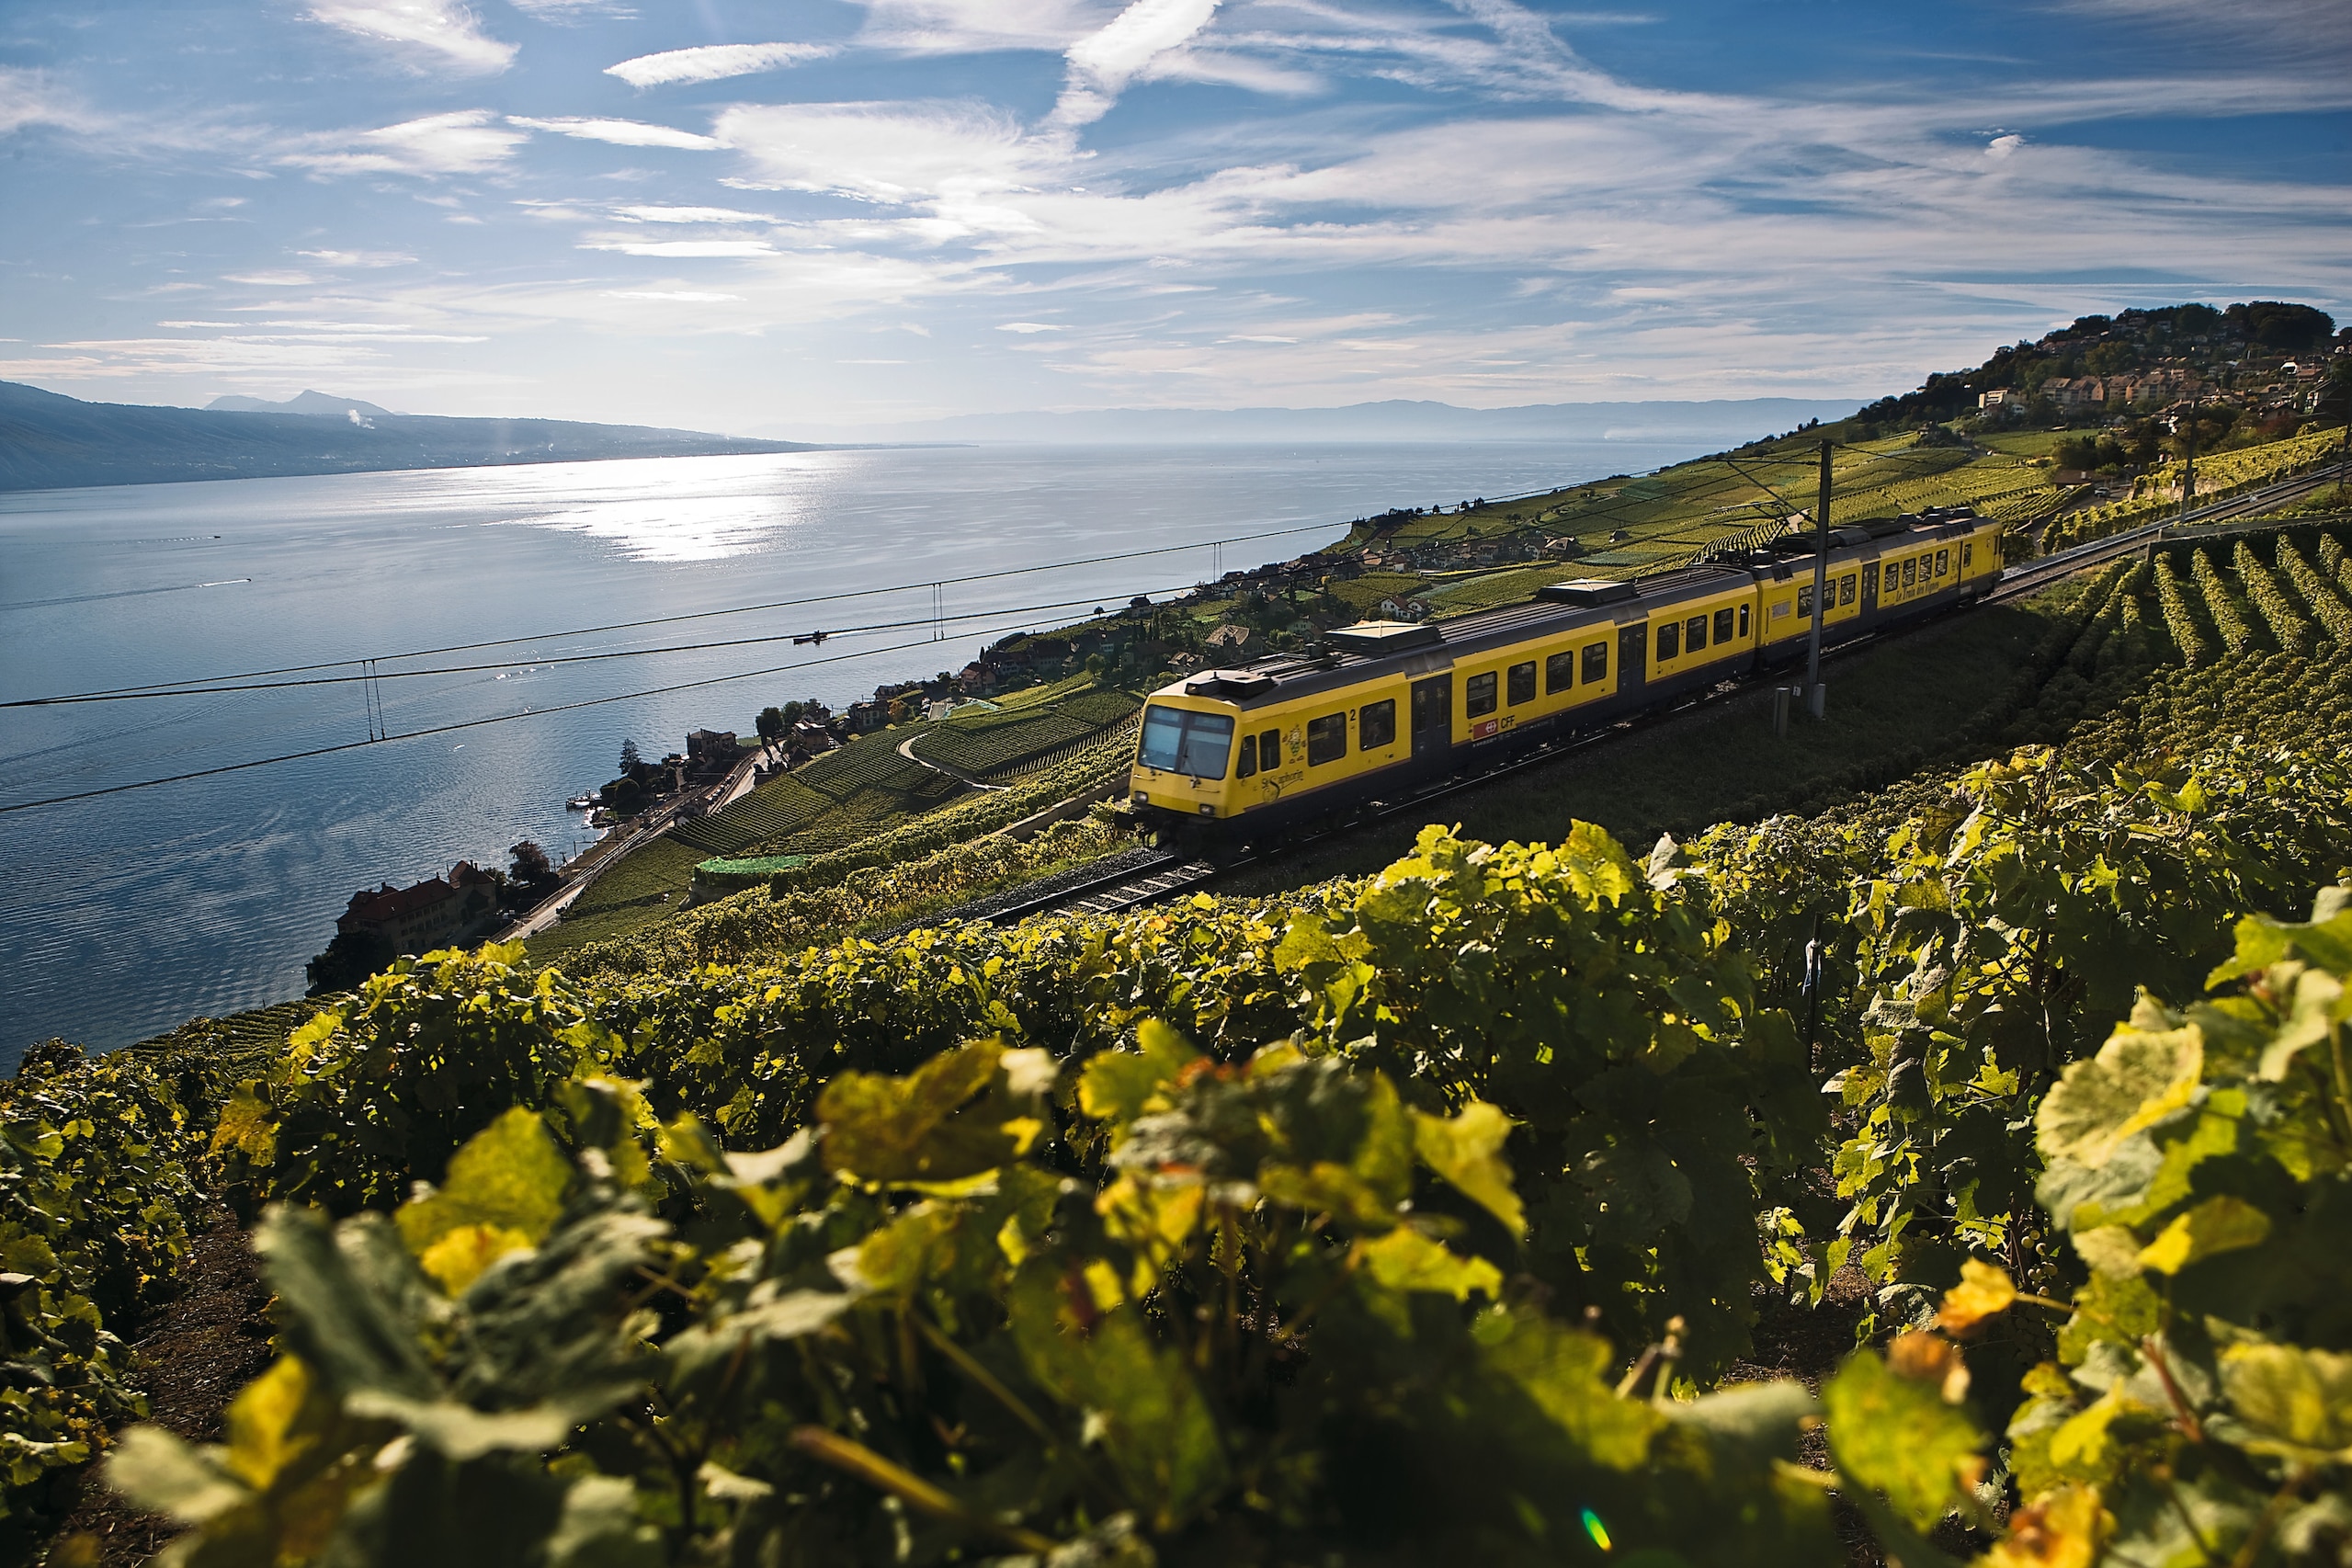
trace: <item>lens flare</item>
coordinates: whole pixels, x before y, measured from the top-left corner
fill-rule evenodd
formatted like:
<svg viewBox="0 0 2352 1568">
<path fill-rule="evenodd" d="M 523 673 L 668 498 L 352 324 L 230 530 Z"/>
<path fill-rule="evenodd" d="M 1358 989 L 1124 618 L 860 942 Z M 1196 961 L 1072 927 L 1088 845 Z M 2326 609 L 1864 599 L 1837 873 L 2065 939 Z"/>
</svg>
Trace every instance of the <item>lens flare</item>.
<svg viewBox="0 0 2352 1568">
<path fill-rule="evenodd" d="M 1607 1552 L 1612 1550 L 1611 1540 L 1600 1518 L 1593 1509 L 1586 1507 L 1582 1510 L 1581 1517 L 1584 1528 L 1590 1538 L 1602 1551 Z"/>
</svg>

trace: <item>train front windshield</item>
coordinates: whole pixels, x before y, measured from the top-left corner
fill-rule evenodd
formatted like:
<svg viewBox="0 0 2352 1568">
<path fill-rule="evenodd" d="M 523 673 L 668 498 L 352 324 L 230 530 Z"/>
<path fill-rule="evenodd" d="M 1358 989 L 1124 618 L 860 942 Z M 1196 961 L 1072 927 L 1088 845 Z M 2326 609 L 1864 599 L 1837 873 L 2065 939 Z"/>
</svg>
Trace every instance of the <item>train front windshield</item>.
<svg viewBox="0 0 2352 1568">
<path fill-rule="evenodd" d="M 1233 717 L 1153 705 L 1146 709 L 1138 759 L 1142 767 L 1204 778 L 1223 778 L 1227 768 L 1234 728 Z"/>
</svg>

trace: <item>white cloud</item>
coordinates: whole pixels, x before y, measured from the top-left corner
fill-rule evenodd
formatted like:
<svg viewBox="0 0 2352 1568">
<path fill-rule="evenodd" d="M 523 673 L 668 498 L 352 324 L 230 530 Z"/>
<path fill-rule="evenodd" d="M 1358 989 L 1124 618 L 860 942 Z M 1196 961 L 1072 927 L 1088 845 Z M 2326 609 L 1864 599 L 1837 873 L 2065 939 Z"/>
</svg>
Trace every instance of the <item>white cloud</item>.
<svg viewBox="0 0 2352 1568">
<path fill-rule="evenodd" d="M 576 139 L 597 141 L 623 146 L 659 147 L 690 150 L 713 150 L 724 143 L 707 136 L 668 127 L 624 119 L 586 117 L 538 118 L 509 116 L 506 122 L 525 129 L 547 131 Z"/>
<path fill-rule="evenodd" d="M 674 205 L 627 205 L 611 209 L 612 216 L 629 222 L 685 223 L 771 222 L 775 221 L 765 215 L 729 208 Z"/>
<path fill-rule="evenodd" d="M 766 177 L 783 187 L 814 191 L 836 191 L 890 204 L 947 195 L 1006 191 L 1028 185 L 1062 162 L 1065 154 L 1028 139 L 1010 115 L 990 106 L 964 103 L 851 103 L 737 106 L 723 112 L 714 128 L 722 141 L 744 152 Z"/>
<path fill-rule="evenodd" d="M 708 241 L 634 242 L 594 242 L 582 244 L 582 248 L 650 257 L 691 258 L 719 258 L 765 256 L 776 254 L 775 248 L 766 242 L 755 240 L 713 240 Z"/>
<path fill-rule="evenodd" d="M 859 37 L 860 43 L 919 54 L 962 54 L 1014 50 L 1059 51 L 1106 24 L 1119 10 L 1113 0 L 858 0 L 868 9 L 868 21 Z"/>
<path fill-rule="evenodd" d="M 73 95 L 53 84 L 43 72 L 0 65 L 0 136 L 35 125 L 48 125 L 70 131 L 88 131 L 99 128 L 103 121 Z"/>
<path fill-rule="evenodd" d="M 426 117 L 367 131 L 309 138 L 306 144 L 282 153 L 280 161 L 324 174 L 386 173 L 420 175 L 480 174 L 498 168 L 528 137 L 525 132 L 504 128 L 488 110 L 464 110 Z"/>
<path fill-rule="evenodd" d="M 606 295 L 610 298 L 663 301 L 684 302 L 740 302 L 744 296 L 730 293 L 683 290 L 607 290 Z"/>
<path fill-rule="evenodd" d="M 497 74 L 509 67 L 518 46 L 488 37 L 472 9 L 455 0 L 313 0 L 307 13 L 310 18 L 350 34 L 392 44 L 419 64 L 418 56 L 429 56 L 437 66 L 480 74 Z"/>
<path fill-rule="evenodd" d="M 326 267 L 347 268 L 381 268 L 415 264 L 416 256 L 396 252 L 320 250 L 302 250 L 296 254 Z"/>
<path fill-rule="evenodd" d="M 1985 148 L 1987 155 L 1995 159 L 2006 159 L 2017 151 L 2024 143 L 2024 137 L 2017 134 L 2005 134 L 1994 138 Z"/>
<path fill-rule="evenodd" d="M 1000 324 L 995 330 L 1024 335 L 1056 332 L 1067 330 L 1061 325 L 1023 321 Z"/>
<path fill-rule="evenodd" d="M 634 9 L 618 0 L 509 0 L 517 8 L 539 20 L 560 24 L 574 23 L 592 17 L 631 19 L 638 15 Z"/>
<path fill-rule="evenodd" d="M 1113 21 L 1066 51 L 1067 79 L 1049 122 L 1072 129 L 1101 119 L 1122 91 L 1159 56 L 1186 45 L 1210 22 L 1221 0 L 1133 0 Z"/>
<path fill-rule="evenodd" d="M 608 67 L 606 73 L 641 88 L 664 85 L 711 81 L 768 72 L 831 56 L 838 51 L 833 45 L 776 42 L 772 43 L 712 45 L 670 51 L 636 57 Z"/>
</svg>

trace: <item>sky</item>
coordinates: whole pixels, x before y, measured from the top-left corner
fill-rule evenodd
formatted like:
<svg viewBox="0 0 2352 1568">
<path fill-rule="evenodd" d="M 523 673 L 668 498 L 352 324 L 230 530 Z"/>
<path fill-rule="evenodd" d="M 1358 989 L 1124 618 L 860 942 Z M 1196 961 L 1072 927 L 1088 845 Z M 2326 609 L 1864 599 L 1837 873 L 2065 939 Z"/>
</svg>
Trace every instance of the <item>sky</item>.
<svg viewBox="0 0 2352 1568">
<path fill-rule="evenodd" d="M 281 399 L 312 386 L 405 412 L 608 419 L 782 437 L 961 414 L 1098 407 L 1321 407 L 1408 397 L 1480 407 L 1601 400 L 1880 396 L 2085 312 L 2186 301 L 2297 300 L 2352 320 L 2352 0 L 1687 0 L 1543 6 L 1506 0 L 0 0 L 0 377 L 96 400 L 199 406 L 222 392 Z"/>
</svg>

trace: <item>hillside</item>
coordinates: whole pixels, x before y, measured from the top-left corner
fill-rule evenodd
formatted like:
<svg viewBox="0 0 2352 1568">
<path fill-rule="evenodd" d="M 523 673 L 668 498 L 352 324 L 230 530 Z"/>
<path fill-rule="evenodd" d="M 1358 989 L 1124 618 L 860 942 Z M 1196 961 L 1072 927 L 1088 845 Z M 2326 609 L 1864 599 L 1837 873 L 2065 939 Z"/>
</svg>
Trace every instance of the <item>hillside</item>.
<svg viewBox="0 0 2352 1568">
<path fill-rule="evenodd" d="M 1870 403 L 1852 416 L 1858 426 L 1902 429 L 1975 415 L 1985 393 L 2014 393 L 2017 403 L 2003 405 L 2009 419 L 2046 425 L 2053 418 L 2082 423 L 2151 413 L 2190 398 L 2275 414 L 2309 414 L 2315 359 L 2352 347 L 2352 327 L 2339 332 L 2333 317 L 2310 306 L 2252 301 L 2220 309 L 2196 302 L 2085 316 L 2036 340 L 2002 347 L 1975 368 L 1929 376 L 1918 389 Z"/>
<path fill-rule="evenodd" d="M 49 1336 L 16 1355 L 44 1402 L 0 1408 L 33 1441 L 7 1499 L 21 1525 L 42 1521 L 90 1446 L 116 1437 L 115 1485 L 200 1534 L 200 1560 L 411 1562 L 426 1545 L 494 1532 L 506 1560 L 621 1562 L 997 1561 L 1389 1568 L 1399 1562 L 1774 1563 L 2231 1562 L 2286 1568 L 2341 1561 L 2352 1482 L 2341 1451 L 2352 1100 L 2345 1087 L 2352 846 L 2352 571 L 2338 521 L 2193 539 L 2067 582 L 1955 658 L 1883 668 L 1882 751 L 1791 787 L 1824 814 L 1718 826 L 1639 857 L 1596 825 L 1562 819 L 1553 846 L 1483 845 L 1436 825 L 1375 872 L 1272 894 L 811 948 L 715 907 L 657 963 L 529 972 L 514 949 L 435 955 L 335 1000 L 274 1060 L 254 1028 L 202 1027 L 97 1063 L 46 1050 L 0 1096 L 28 1211 L 13 1309 Z M 74 1324 L 170 1323 L 187 1276 L 278 1299 L 275 1363 L 238 1402 L 222 1450 L 135 1423 L 142 1389 L 261 1358 L 243 1344 L 173 1364 L 131 1361 Z M 214 1194 L 260 1218 L 258 1285 L 197 1233 Z M 59 1561 L 113 1563 L 122 1509 L 85 1502 Z M 1629 754 L 1623 784 L 1678 784 L 1707 740 Z M 1924 744 L 1888 726 L 1936 667 L 1971 676 L 1923 717 Z M 1716 788 L 1755 790 L 1784 760 L 1755 754 Z M 2187 1476 L 2202 1546 L 2182 1545 L 2176 1504 Z"/>
<path fill-rule="evenodd" d="M 309 411 L 258 413 L 89 403 L 17 383 L 0 382 L 0 491 L 654 457 L 763 453 L 812 449 L 806 443 L 740 438 L 688 431 L 537 419 L 498 419 L 382 415 L 320 417 Z"/>
</svg>

